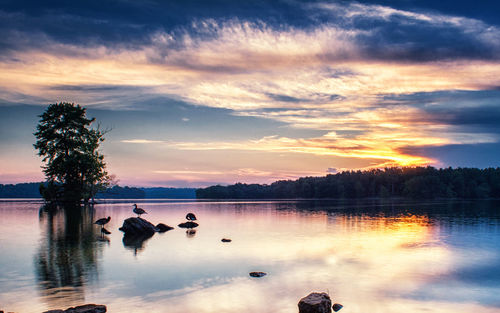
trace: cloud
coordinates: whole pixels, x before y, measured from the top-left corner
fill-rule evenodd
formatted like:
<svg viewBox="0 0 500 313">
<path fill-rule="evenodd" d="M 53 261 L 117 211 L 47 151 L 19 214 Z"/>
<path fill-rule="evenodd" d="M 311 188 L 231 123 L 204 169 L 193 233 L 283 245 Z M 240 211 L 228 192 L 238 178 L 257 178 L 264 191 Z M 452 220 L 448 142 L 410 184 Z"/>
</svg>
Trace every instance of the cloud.
<svg viewBox="0 0 500 313">
<path fill-rule="evenodd" d="M 304 5 L 311 11 L 313 15 L 324 18 L 325 15 L 334 15 L 344 27 L 360 30 L 370 30 L 357 36 L 356 40 L 362 51 L 364 58 L 369 58 L 404 61 L 429 61 L 459 59 L 483 59 L 498 60 L 500 30 L 497 26 L 488 24 L 480 20 L 466 17 L 449 15 L 432 11 L 413 11 L 393 8 L 388 6 L 356 3 L 341 4 L 335 3 L 320 2 Z"/>
<path fill-rule="evenodd" d="M 153 140 L 143 139 L 131 139 L 127 140 L 122 140 L 121 142 L 125 143 L 140 144 L 157 144 L 164 143 L 164 141 Z"/>
<path fill-rule="evenodd" d="M 169 142 L 168 146 L 183 150 L 243 150 L 277 152 L 289 152 L 331 156 L 337 156 L 349 158 L 360 158 L 380 160 L 379 166 L 386 165 L 423 165 L 428 164 L 433 160 L 426 158 L 403 154 L 398 151 L 399 148 L 423 139 L 412 137 L 404 139 L 399 139 L 392 138 L 384 139 L 382 134 L 378 139 L 375 133 L 364 137 L 349 140 L 336 138 L 332 138 L 328 136 L 306 139 L 297 139 L 272 136 L 254 140 L 239 142 L 211 142 L 207 143 L 195 142 Z M 443 143 L 441 139 L 435 138 L 435 143 Z M 426 142 L 431 142 L 426 137 Z"/>
<path fill-rule="evenodd" d="M 12 103 L 29 100 L 41 104 L 68 99 L 90 106 L 124 109 L 136 108 L 149 100 L 165 97 L 199 107 L 223 108 L 248 123 L 250 117 L 275 121 L 287 127 L 323 132 L 324 136 L 250 136 L 246 139 L 230 140 L 214 139 L 202 142 L 191 140 L 165 141 L 147 136 L 123 140 L 124 143 L 163 145 L 180 150 L 239 150 L 289 152 L 377 160 L 378 165 L 394 164 L 405 165 L 430 164 L 434 159 L 416 154 L 404 154 L 402 148 L 410 147 L 490 143 L 498 139 L 498 130 L 494 126 L 496 111 L 489 108 L 500 96 L 494 93 L 488 103 L 481 102 L 483 109 L 450 109 L 463 100 L 462 95 L 475 92 L 468 103 L 473 102 L 482 90 L 500 85 L 500 29 L 476 19 L 439 13 L 398 9 L 386 6 L 349 3 L 338 4 L 316 2 L 295 4 L 306 12 L 308 22 L 303 25 L 237 16 L 190 18 L 189 22 L 168 28 L 161 24 L 148 25 L 118 23 L 114 31 L 136 28 L 143 39 L 134 40 L 129 44 L 115 33 L 106 35 L 94 29 L 100 23 L 108 30 L 113 19 L 76 19 L 75 26 L 85 24 L 89 33 L 97 33 L 96 38 L 80 33 L 82 41 L 70 40 L 64 30 L 57 34 L 43 26 L 37 32 L 17 22 L 10 26 L 2 23 L 3 43 L 9 50 L 0 61 L 2 99 Z M 37 19 L 26 13 L 3 13 L 7 21 Z M 23 41 L 14 46 L 13 37 L 22 34 Z M 44 24 L 49 13 L 45 12 L 38 22 Z M 62 21 L 69 21 L 70 14 L 63 16 Z M 471 133 L 472 125 L 482 126 Z"/>
<path fill-rule="evenodd" d="M 327 173 L 331 174 L 335 174 L 339 171 L 335 168 L 328 168 L 327 171 Z"/>
</svg>

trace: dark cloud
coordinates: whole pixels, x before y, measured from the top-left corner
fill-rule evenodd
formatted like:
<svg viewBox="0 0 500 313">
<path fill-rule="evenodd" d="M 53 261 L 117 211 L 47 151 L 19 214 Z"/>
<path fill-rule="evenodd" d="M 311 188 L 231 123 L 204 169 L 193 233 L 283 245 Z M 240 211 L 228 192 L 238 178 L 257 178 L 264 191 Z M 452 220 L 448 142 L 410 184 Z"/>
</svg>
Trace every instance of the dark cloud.
<svg viewBox="0 0 500 313">
<path fill-rule="evenodd" d="M 449 7 L 432 1 L 363 1 L 362 4 L 379 4 L 398 9 L 444 17 L 448 14 L 477 19 L 456 23 L 432 20 L 422 20 L 411 16 L 395 13 L 385 17 L 358 14 L 347 18 L 343 12 L 321 8 L 322 1 L 287 1 L 283 0 L 269 1 L 190 0 L 182 1 L 104 1 L 89 0 L 85 1 L 4 1 L 0 14 L 0 50 L 4 59 L 11 58 L 15 51 L 30 49 L 58 50 L 59 54 L 69 53 L 73 55 L 85 52 L 77 50 L 66 51 L 54 43 L 88 47 L 105 46 L 112 49 L 125 48 L 134 50 L 153 42 L 153 33 L 165 32 L 180 39 L 186 32 L 195 37 L 209 37 L 217 32 L 201 31 L 195 26 L 197 20 L 212 19 L 222 22 L 234 19 L 241 21 L 261 22 L 273 29 L 281 30 L 291 27 L 299 29 L 310 29 L 323 25 L 332 25 L 341 29 L 361 31 L 354 39 L 360 48 L 363 58 L 416 62 L 449 59 L 499 59 L 498 29 L 490 26 L 498 23 L 498 19 L 491 19 L 492 14 L 500 5 L 492 2 L 471 5 L 465 1 L 454 2 Z M 234 71 L 234 67 L 199 69 L 207 71 Z M 342 1 L 338 5 L 344 6 L 344 10 L 353 10 L 349 6 L 358 2 Z M 175 49 L 180 40 L 169 44 L 168 49 Z M 324 59 L 340 57 L 326 53 Z M 345 58 L 354 57 L 346 54 Z"/>
<path fill-rule="evenodd" d="M 337 168 L 333 168 L 331 167 L 327 169 L 327 173 L 330 174 L 334 174 L 338 173 L 338 172 Z"/>
<path fill-rule="evenodd" d="M 115 91 L 132 90 L 136 90 L 141 89 L 141 87 L 129 86 L 106 85 L 56 85 L 48 87 L 50 90 L 65 91 L 79 91 L 102 92 Z"/>
<path fill-rule="evenodd" d="M 402 105 L 415 107 L 420 109 L 422 113 L 415 115 L 412 119 L 421 119 L 422 122 L 429 122 L 437 124 L 444 124 L 460 128 L 464 131 L 473 132 L 484 132 L 500 134 L 500 90 L 494 89 L 492 90 L 466 91 L 462 90 L 455 90 L 431 92 L 422 92 L 410 94 L 392 95 L 381 95 L 379 105 L 382 107 L 389 106 Z"/>
<path fill-rule="evenodd" d="M 273 100 L 280 102 L 287 102 L 296 103 L 307 102 L 311 102 L 311 99 L 298 98 L 282 94 L 280 94 L 266 93 L 266 96 Z"/>
<path fill-rule="evenodd" d="M 496 88 L 492 88 L 488 89 L 471 91 L 467 90 L 446 90 L 431 92 L 420 92 L 405 94 L 386 94 L 378 96 L 381 104 L 398 105 L 407 105 L 425 108 L 429 111 L 436 110 L 440 110 L 445 107 L 447 108 L 460 107 L 477 107 L 484 106 L 497 107 L 500 102 L 500 89 Z"/>
<path fill-rule="evenodd" d="M 432 0 L 405 0 L 401 1 L 387 0 L 363 0 L 358 2 L 365 4 L 382 5 L 402 10 L 408 10 L 412 11 L 436 13 L 443 14 L 461 16 L 482 20 L 490 24 L 500 25 L 500 21 L 498 18 L 498 13 L 500 10 L 500 3 L 496 0 L 483 0 L 480 2 L 461 0 L 442 0 L 438 1 Z M 352 2 L 350 1 L 342 1 L 345 2 Z"/>
<path fill-rule="evenodd" d="M 320 103 L 331 102 L 341 100 L 345 98 L 339 95 L 335 94 L 314 93 L 307 96 L 309 97 L 302 97 L 300 98 L 291 96 L 284 94 L 268 93 L 263 94 L 270 99 L 278 102 L 297 103 Z M 277 109 L 273 111 L 279 111 Z"/>
<path fill-rule="evenodd" d="M 299 10 L 287 1 L 276 1 L 269 3 L 265 1 L 255 1 L 249 2 L 220 0 L 210 1 L 193 0 L 177 1 L 107 1 L 88 0 L 84 1 L 3 1 L 0 11 L 0 49 L 3 51 L 45 47 L 49 49 L 46 38 L 50 38 L 53 42 L 87 46 L 96 45 L 116 46 L 132 48 L 151 42 L 150 35 L 157 31 L 175 32 L 179 27 L 189 27 L 194 21 L 211 18 L 221 20 L 236 18 L 253 21 L 262 20 L 272 25 L 289 24 L 300 24 L 303 19 Z"/>
<path fill-rule="evenodd" d="M 440 111 L 434 110 L 434 117 L 436 122 L 443 122 L 451 125 L 464 126 L 476 126 L 490 130 L 500 134 L 500 107 L 478 107 L 476 108 L 446 109 L 438 110 Z"/>
<path fill-rule="evenodd" d="M 357 38 L 364 54 L 365 58 L 414 62 L 420 62 L 442 60 L 469 59 L 498 59 L 498 47 L 486 41 L 478 39 L 476 34 L 472 34 L 466 29 L 429 25 L 402 25 L 396 22 L 392 22 L 376 28 L 376 30 L 373 34 L 361 35 Z"/>
<path fill-rule="evenodd" d="M 498 157 L 500 154 L 500 142 L 495 143 L 471 144 L 462 144 L 438 146 L 418 147 L 408 147 L 400 150 L 400 152 L 412 155 L 416 155 L 423 156 L 438 160 L 443 164 L 447 166 L 458 167 L 476 167 L 480 168 L 493 167 L 500 167 L 500 160 Z"/>
</svg>

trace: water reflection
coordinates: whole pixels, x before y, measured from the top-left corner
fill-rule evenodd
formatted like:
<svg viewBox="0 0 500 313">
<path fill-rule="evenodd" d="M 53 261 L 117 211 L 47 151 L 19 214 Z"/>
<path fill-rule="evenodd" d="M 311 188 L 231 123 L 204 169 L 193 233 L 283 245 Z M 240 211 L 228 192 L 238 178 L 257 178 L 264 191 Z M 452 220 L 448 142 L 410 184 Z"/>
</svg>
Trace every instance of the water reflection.
<svg viewBox="0 0 500 313">
<path fill-rule="evenodd" d="M 109 240 L 93 223 L 93 209 L 88 207 L 81 208 L 77 207 L 53 209 L 42 207 L 39 213 L 39 222 L 43 229 L 39 247 L 34 259 L 36 277 L 40 294 L 49 307 L 60 308 L 81 304 L 85 298 L 85 286 L 97 279 L 99 257 L 102 253 L 102 244 L 108 244 Z"/>
<path fill-rule="evenodd" d="M 145 242 L 149 239 L 154 235 L 154 233 L 152 234 L 144 234 L 130 235 L 128 234 L 124 235 L 122 240 L 124 247 L 134 252 L 134 255 L 138 255 L 137 254 L 145 249 Z"/>
<path fill-rule="evenodd" d="M 110 312 L 132 313 L 149 311 L 153 312 L 190 313 L 240 312 L 283 313 L 297 312 L 297 300 L 311 291 L 329 291 L 334 300 L 344 304 L 344 310 L 354 313 L 377 312 L 393 313 L 426 311 L 440 313 L 499 312 L 500 274 L 500 202 L 418 203 L 405 202 L 393 203 L 367 202 L 300 201 L 229 203 L 169 203 L 147 203 L 149 217 L 153 223 L 175 221 L 187 211 L 194 211 L 204 220 L 193 240 L 193 233 L 177 227 L 165 235 L 156 235 L 151 238 L 123 238 L 123 233 L 116 230 L 121 221 L 131 216 L 128 202 L 96 205 L 97 218 L 110 215 L 114 219 L 107 225 L 112 235 L 100 234 L 100 226 L 92 225 L 92 212 L 73 217 L 62 212 L 42 212 L 40 223 L 43 227 L 41 241 L 35 251 L 29 250 L 28 239 L 39 235 L 36 231 L 29 232 L 36 219 L 36 211 L 25 213 L 20 209 L 0 208 L 0 239 L 4 272 L 0 272 L 0 304 L 9 301 L 14 312 L 40 313 L 45 309 L 67 307 L 81 301 L 106 304 Z M 21 267 L 35 255 L 35 275 L 37 286 L 33 285 L 32 277 L 25 278 L 34 291 L 27 295 L 21 283 L 22 273 L 33 273 L 32 269 Z M 44 301 L 49 305 L 14 306 L 13 299 Z M 263 279 L 250 279 L 249 271 L 264 271 L 269 274 Z M 226 236 L 234 240 L 229 245 L 219 240 Z"/>
<path fill-rule="evenodd" d="M 197 230 L 195 229 L 190 229 L 186 230 L 186 237 L 191 238 L 193 238 L 196 234 Z"/>
</svg>

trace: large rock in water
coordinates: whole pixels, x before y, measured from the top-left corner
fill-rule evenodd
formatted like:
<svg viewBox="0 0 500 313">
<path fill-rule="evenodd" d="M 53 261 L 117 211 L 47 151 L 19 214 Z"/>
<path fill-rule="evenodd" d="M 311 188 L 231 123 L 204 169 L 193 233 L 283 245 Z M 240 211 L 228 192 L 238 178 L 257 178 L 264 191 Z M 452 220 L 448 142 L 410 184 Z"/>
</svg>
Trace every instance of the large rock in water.
<svg viewBox="0 0 500 313">
<path fill-rule="evenodd" d="M 122 226 L 119 230 L 123 231 L 127 236 L 139 236 L 137 235 L 151 236 L 157 231 L 156 227 L 148 221 L 139 217 L 132 217 L 125 220 L 124 221 Z"/>
<path fill-rule="evenodd" d="M 69 308 L 65 310 L 52 310 L 44 312 L 45 313 L 105 313 L 107 310 L 106 306 L 103 305 L 87 304 L 85 305 Z"/>
<path fill-rule="evenodd" d="M 299 313 L 331 313 L 331 305 L 332 307 L 330 296 L 326 293 L 318 293 L 314 292 L 301 299 L 298 304 L 299 309 Z"/>
</svg>

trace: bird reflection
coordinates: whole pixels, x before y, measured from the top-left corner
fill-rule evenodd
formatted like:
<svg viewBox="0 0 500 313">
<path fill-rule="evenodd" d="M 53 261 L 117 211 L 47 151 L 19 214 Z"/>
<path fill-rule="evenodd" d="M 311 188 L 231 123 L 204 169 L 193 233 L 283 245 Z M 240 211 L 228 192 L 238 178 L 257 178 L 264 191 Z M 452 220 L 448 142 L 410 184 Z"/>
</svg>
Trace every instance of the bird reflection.
<svg viewBox="0 0 500 313">
<path fill-rule="evenodd" d="M 196 234 L 196 229 L 189 229 L 187 230 L 186 231 L 186 236 L 189 238 L 193 238 Z"/>
<path fill-rule="evenodd" d="M 57 308 L 80 304 L 85 300 L 85 287 L 87 283 L 97 279 L 99 256 L 102 252 L 103 244 L 95 244 L 95 242 L 106 242 L 105 238 L 99 237 L 98 230 L 93 225 L 93 212 L 92 208 L 76 206 L 78 207 L 48 208 L 43 207 L 40 209 L 39 220 L 44 229 L 38 252 L 34 255 L 35 272 L 38 283 L 38 288 L 44 301 L 51 307 Z"/>
</svg>

